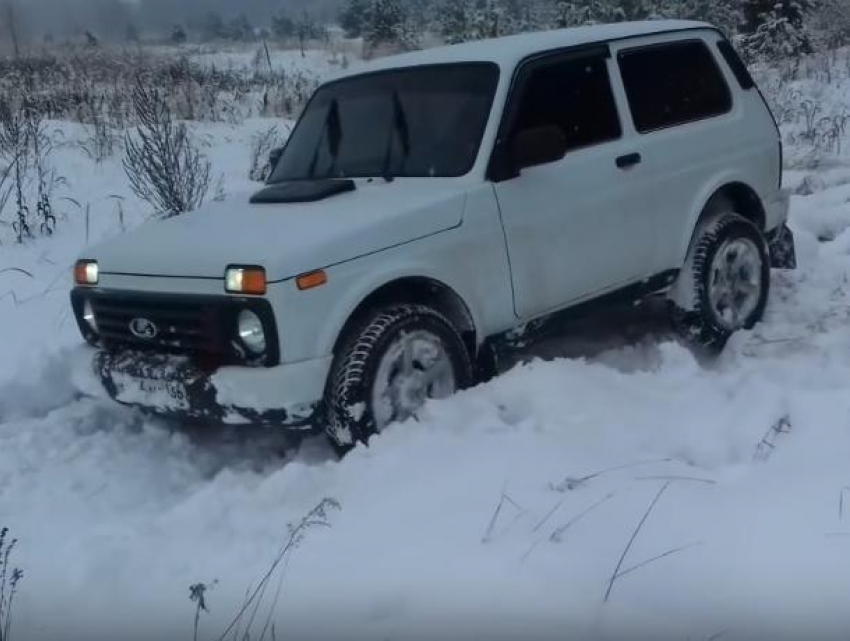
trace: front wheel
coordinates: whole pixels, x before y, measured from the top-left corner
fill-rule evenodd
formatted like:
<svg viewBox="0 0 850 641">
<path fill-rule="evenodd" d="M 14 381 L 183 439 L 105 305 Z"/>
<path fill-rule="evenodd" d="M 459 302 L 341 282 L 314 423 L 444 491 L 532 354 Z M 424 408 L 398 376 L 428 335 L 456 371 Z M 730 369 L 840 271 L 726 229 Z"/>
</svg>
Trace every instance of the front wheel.
<svg viewBox="0 0 850 641">
<path fill-rule="evenodd" d="M 397 305 L 377 311 L 366 317 L 345 339 L 332 367 L 325 399 L 328 434 L 341 455 L 358 442 L 366 442 L 390 424 L 414 417 L 428 399 L 445 398 L 472 384 L 472 365 L 469 353 L 460 335 L 448 319 L 433 309 L 419 305 Z"/>
<path fill-rule="evenodd" d="M 685 266 L 671 292 L 672 314 L 674 323 L 685 338 L 716 351 L 721 350 L 735 331 L 752 328 L 762 317 L 767 303 L 770 285 L 770 264 L 766 240 L 760 230 L 748 220 L 736 214 L 726 213 L 712 219 L 700 227 L 693 242 Z"/>
</svg>

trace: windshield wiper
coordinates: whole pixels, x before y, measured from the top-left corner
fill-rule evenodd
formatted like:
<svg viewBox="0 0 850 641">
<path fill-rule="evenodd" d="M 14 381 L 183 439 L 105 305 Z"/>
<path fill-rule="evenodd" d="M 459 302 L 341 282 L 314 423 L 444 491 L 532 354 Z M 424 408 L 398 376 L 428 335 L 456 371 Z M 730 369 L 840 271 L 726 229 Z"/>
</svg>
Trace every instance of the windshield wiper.
<svg viewBox="0 0 850 641">
<path fill-rule="evenodd" d="M 308 175 L 309 180 L 315 178 L 315 174 L 319 159 L 322 144 L 327 141 L 331 159 L 331 165 L 328 171 L 328 177 L 332 177 L 335 171 L 339 155 L 343 135 L 340 116 L 338 99 L 334 98 L 331 103 L 325 122 L 325 126 L 320 140 L 313 155 L 309 168 Z"/>
<path fill-rule="evenodd" d="M 382 176 L 387 182 L 391 182 L 395 177 L 391 171 L 391 167 L 393 158 L 393 144 L 397 135 L 400 139 L 403 155 L 401 159 L 401 165 L 398 169 L 398 173 L 403 173 L 406 162 L 410 154 L 410 139 L 409 124 L 397 90 L 392 93 L 393 109 L 393 126 L 389 133 L 389 137 L 384 159 L 384 163 L 382 171 Z"/>
</svg>

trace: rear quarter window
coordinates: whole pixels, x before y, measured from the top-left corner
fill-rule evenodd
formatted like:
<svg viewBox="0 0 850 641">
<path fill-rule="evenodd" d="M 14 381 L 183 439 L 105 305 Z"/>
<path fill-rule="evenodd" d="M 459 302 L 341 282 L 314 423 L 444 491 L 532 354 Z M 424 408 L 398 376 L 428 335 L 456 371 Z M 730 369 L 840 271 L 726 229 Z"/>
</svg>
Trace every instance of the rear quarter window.
<svg viewBox="0 0 850 641">
<path fill-rule="evenodd" d="M 724 77 L 709 47 L 701 39 L 666 43 L 624 50 L 618 54 L 618 62 L 636 129 L 641 133 L 646 133 L 718 116 L 729 112 L 732 107 L 732 96 Z"/>
</svg>

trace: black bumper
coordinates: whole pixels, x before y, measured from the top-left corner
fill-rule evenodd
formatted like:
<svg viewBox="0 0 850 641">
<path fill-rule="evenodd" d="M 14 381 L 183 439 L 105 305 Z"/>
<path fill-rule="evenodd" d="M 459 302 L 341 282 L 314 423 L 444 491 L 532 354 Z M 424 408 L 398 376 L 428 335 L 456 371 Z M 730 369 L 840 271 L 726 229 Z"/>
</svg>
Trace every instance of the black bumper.
<svg viewBox="0 0 850 641">
<path fill-rule="evenodd" d="M 316 407 L 300 408 L 297 414 L 285 409 L 260 410 L 236 405 L 223 405 L 218 402 L 218 392 L 210 376 L 194 365 L 189 358 L 129 351 L 116 354 L 98 349 L 93 358 L 93 367 L 105 390 L 113 400 L 125 405 L 139 408 L 151 413 L 168 418 L 215 424 L 257 425 L 306 429 L 314 423 Z"/>
</svg>

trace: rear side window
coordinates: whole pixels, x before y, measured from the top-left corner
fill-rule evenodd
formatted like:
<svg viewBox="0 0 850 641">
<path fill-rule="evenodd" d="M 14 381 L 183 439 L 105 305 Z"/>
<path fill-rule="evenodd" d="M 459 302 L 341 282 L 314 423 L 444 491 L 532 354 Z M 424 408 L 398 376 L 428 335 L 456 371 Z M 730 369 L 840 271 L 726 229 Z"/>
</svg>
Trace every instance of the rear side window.
<svg viewBox="0 0 850 641">
<path fill-rule="evenodd" d="M 605 58 L 594 56 L 541 64 L 530 71 L 521 95 L 516 131 L 547 126 L 556 126 L 562 129 L 569 151 L 621 138 L 622 131 L 615 99 L 612 90 Z"/>
<path fill-rule="evenodd" d="M 703 41 L 676 42 L 622 51 L 617 57 L 635 125 L 639 132 L 644 133 L 720 115 L 730 111 L 732 104 L 731 93 L 711 52 Z"/>
</svg>

